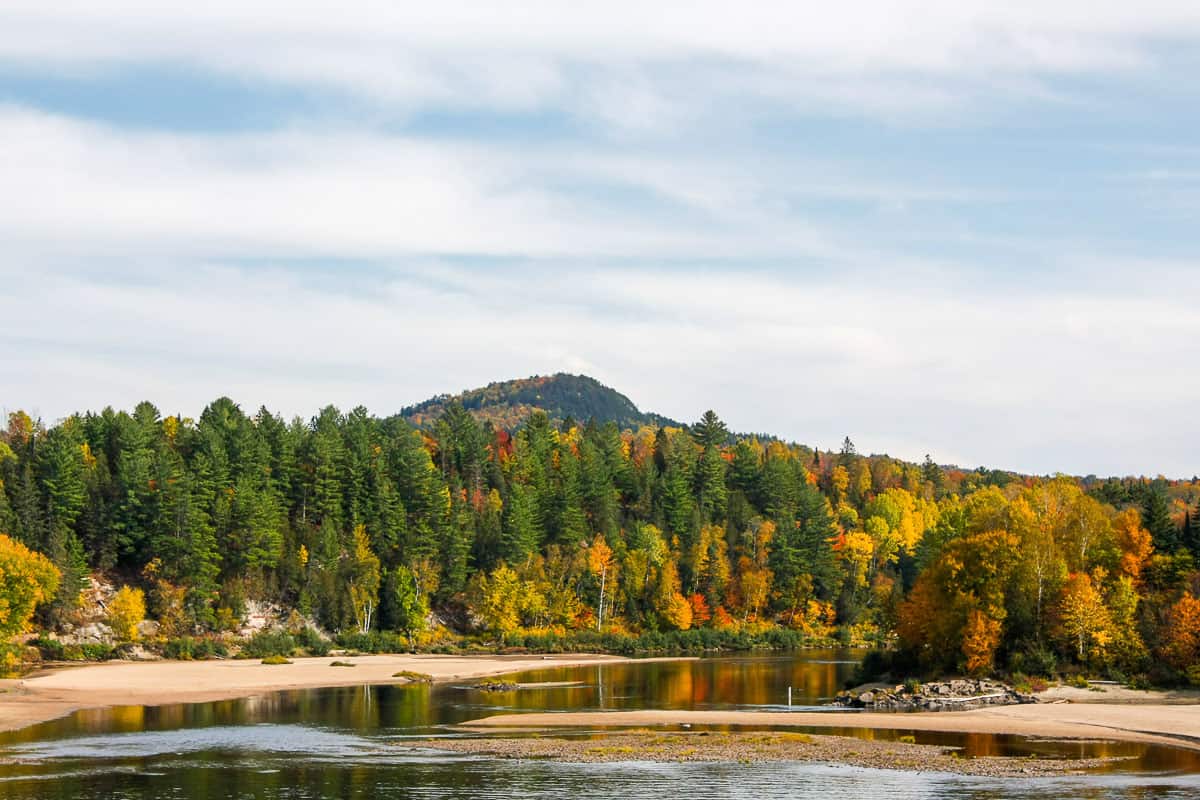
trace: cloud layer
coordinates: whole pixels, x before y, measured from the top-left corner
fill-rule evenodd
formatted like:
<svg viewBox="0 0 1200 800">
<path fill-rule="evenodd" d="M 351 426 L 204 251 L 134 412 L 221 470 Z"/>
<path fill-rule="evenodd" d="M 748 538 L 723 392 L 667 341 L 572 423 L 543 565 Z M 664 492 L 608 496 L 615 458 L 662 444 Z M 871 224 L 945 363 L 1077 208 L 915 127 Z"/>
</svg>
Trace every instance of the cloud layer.
<svg viewBox="0 0 1200 800">
<path fill-rule="evenodd" d="M 8 5 L 0 52 L 0 241 L 1 345 L 9 357 L 0 404 L 56 418 L 73 410 L 149 400 L 189 415 L 218 394 L 302 416 L 329 402 L 387 413 L 432 394 L 519 375 L 565 370 L 594 374 L 650 409 L 688 420 L 712 405 L 735 429 L 770 431 L 829 448 L 849 433 L 865 450 L 1040 471 L 1190 475 L 1198 469 L 1200 374 L 1193 367 L 1200 287 L 1194 232 L 1200 212 L 1194 88 L 1185 80 L 1200 30 L 1195 4 L 850 3 L 803 13 L 793 4 L 763 4 L 734 13 L 727 4 L 535 4 L 504 7 L 213 3 L 180 8 L 137 2 Z"/>
</svg>

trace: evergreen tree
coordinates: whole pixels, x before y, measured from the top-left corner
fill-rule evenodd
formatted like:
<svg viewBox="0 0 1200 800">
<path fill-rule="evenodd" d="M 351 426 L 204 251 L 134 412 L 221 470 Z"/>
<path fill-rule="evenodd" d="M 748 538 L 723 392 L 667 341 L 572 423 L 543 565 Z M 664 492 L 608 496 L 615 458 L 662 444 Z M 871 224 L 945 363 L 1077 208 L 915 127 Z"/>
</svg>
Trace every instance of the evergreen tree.
<svg viewBox="0 0 1200 800">
<path fill-rule="evenodd" d="M 704 522 L 714 522 L 724 518 L 727 508 L 726 463 L 718 447 L 710 446 L 702 454 L 697 471 L 697 504 Z"/>
<path fill-rule="evenodd" d="M 729 432 L 724 422 L 720 420 L 713 410 L 709 410 L 704 413 L 699 421 L 692 426 L 691 433 L 697 444 L 703 449 L 716 448 L 724 444 L 729 437 Z"/>
<path fill-rule="evenodd" d="M 1175 553 L 1182 545 L 1179 529 L 1171 518 L 1165 491 L 1157 486 L 1148 486 L 1145 492 L 1142 509 L 1144 527 L 1150 532 L 1156 551 L 1164 553 Z"/>
</svg>

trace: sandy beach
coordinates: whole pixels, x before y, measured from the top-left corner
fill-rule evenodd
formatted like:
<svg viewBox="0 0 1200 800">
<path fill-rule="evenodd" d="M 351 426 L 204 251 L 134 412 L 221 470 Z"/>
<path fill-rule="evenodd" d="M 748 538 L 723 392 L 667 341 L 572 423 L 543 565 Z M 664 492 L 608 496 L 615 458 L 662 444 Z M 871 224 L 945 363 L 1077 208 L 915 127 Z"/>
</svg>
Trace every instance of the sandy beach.
<svg viewBox="0 0 1200 800">
<path fill-rule="evenodd" d="M 954 712 L 886 713 L 711 711 L 677 711 L 655 710 L 602 712 L 509 714 L 492 716 L 466 723 L 470 728 L 509 729 L 615 726 L 733 725 L 783 727 L 846 728 L 998 734 L 1060 738 L 1102 739 L 1162 744 L 1200 750 L 1200 705 L 1073 703 L 1039 703 Z"/>
<path fill-rule="evenodd" d="M 125 705 L 154 705 L 216 701 L 292 689 L 354 685 L 403 683 L 406 679 L 394 677 L 397 672 L 409 671 L 429 676 L 434 681 L 464 680 L 537 669 L 629 661 L 622 657 L 594 655 L 452 656 L 438 655 L 379 655 L 350 657 L 295 658 L 285 665 L 264 665 L 258 660 L 115 662 L 56 668 L 23 679 L 0 681 L 0 730 L 13 730 L 66 715 L 78 709 Z M 335 659 L 354 663 L 354 668 L 330 666 Z"/>
</svg>

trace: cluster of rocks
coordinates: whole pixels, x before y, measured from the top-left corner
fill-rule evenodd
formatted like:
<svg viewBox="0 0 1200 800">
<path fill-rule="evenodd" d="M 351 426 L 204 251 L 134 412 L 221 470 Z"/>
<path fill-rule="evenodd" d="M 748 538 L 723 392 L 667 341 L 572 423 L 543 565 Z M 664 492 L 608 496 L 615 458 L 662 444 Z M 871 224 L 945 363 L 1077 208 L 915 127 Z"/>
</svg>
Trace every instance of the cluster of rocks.
<svg viewBox="0 0 1200 800">
<path fill-rule="evenodd" d="M 965 710 L 987 706 L 1020 704 L 1038 702 L 1033 695 L 1019 692 L 1007 685 L 992 681 L 968 679 L 956 679 L 922 684 L 912 683 L 894 686 L 874 685 L 840 693 L 832 703 L 841 707 L 886 711 L 936 711 Z"/>
</svg>

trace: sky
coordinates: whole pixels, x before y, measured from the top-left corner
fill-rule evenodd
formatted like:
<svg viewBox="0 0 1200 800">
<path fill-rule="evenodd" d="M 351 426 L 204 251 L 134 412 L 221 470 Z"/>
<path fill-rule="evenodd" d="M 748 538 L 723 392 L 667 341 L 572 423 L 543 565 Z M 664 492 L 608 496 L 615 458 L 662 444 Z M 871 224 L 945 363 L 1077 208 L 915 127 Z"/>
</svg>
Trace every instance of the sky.
<svg viewBox="0 0 1200 800">
<path fill-rule="evenodd" d="M 849 434 L 860 451 L 1040 473 L 1191 476 L 1200 469 L 1200 4 L 1186 0 L 1086 0 L 796 3 L 624 2 L 439 3 L 101 0 L 6 0 L 0 15 L 0 408 L 29 410 L 49 423 L 76 411 L 152 401 L 165 413 L 194 416 L 216 396 L 306 419 L 328 403 L 386 415 L 427 397 L 505 379 L 563 371 L 592 375 L 646 409 L 690 421 L 711 407 L 735 430 L 768 432 L 827 449 Z"/>
</svg>

